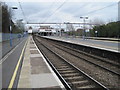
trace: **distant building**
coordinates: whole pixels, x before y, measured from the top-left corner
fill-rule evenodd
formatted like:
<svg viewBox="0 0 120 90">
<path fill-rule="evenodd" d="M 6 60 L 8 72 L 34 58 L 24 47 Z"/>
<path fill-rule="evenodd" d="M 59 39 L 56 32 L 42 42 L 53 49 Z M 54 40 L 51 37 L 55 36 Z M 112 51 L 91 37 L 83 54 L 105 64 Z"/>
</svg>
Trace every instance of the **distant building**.
<svg viewBox="0 0 120 90">
<path fill-rule="evenodd" d="M 118 3 L 118 21 L 120 21 L 120 0 Z"/>
<path fill-rule="evenodd" d="M 39 35 L 44 36 L 50 36 L 54 34 L 55 33 L 56 33 L 55 29 L 49 26 L 40 26 L 39 30 L 38 31 Z"/>
<path fill-rule="evenodd" d="M 29 29 L 28 32 L 30 34 L 32 34 L 32 29 Z"/>
</svg>

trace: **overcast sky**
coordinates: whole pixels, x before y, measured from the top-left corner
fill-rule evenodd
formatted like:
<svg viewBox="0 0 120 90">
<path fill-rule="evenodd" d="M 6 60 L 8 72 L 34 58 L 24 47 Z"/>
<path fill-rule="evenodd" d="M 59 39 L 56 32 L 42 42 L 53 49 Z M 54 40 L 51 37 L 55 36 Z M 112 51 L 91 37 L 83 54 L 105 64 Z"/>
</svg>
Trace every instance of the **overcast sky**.
<svg viewBox="0 0 120 90">
<path fill-rule="evenodd" d="M 84 20 L 80 19 L 80 16 L 87 16 L 89 17 L 88 22 L 91 20 L 91 21 L 95 21 L 93 20 L 97 19 L 101 20 L 105 22 L 113 21 L 117 21 L 118 17 L 118 4 L 117 4 L 119 0 L 89 0 L 89 3 L 88 0 L 4 0 L 10 7 L 15 6 L 19 7 L 18 8 L 17 10 L 13 10 L 14 14 L 13 20 L 14 19 L 16 20 L 20 19 L 24 19 L 24 21 L 33 22 L 81 22 Z M 21 2 L 21 5 L 25 15 L 25 18 L 23 15 L 20 7 L 18 1 Z M 110 6 L 106 8 L 103 8 L 107 6 Z"/>
</svg>

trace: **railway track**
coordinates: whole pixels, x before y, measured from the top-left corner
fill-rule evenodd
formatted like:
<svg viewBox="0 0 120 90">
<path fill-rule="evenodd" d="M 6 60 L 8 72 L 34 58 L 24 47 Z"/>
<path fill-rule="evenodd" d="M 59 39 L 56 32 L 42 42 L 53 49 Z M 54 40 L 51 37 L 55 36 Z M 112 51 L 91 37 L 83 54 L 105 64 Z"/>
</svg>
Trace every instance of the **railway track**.
<svg viewBox="0 0 120 90">
<path fill-rule="evenodd" d="M 71 48 L 70 47 L 55 43 L 56 42 L 51 42 L 49 41 L 50 44 L 57 48 L 70 54 L 81 59 L 94 65 L 103 69 L 116 75 L 120 76 L 120 68 L 119 70 L 120 66 L 119 63 L 104 59 L 105 58 L 102 58 L 94 56 L 91 55 L 80 51 L 75 49 Z"/>
<path fill-rule="evenodd" d="M 120 76 L 120 68 L 119 70 L 120 66 L 118 63 L 112 62 L 108 62 L 108 61 L 93 57 L 92 57 L 89 55 L 85 54 L 85 55 L 81 52 L 77 50 L 73 49 L 69 47 L 58 44 L 54 44 L 52 43 L 53 46 L 57 48 L 70 54 L 83 60 L 97 66 L 103 69 L 116 75 Z"/>
<path fill-rule="evenodd" d="M 51 49 L 51 48 L 46 46 L 45 44 L 41 43 L 41 41 L 39 39 L 35 38 L 34 39 L 38 47 L 43 54 L 46 58 L 48 61 L 50 65 L 51 63 L 52 69 L 53 67 L 55 71 L 60 78 L 64 84 L 66 88 L 67 89 L 71 90 L 86 89 L 96 89 L 105 90 L 109 90 L 109 89 L 99 82 L 94 79 L 86 73 L 81 70 L 75 66 L 71 63 L 69 62 L 64 58 L 63 57 L 52 50 Z"/>
</svg>

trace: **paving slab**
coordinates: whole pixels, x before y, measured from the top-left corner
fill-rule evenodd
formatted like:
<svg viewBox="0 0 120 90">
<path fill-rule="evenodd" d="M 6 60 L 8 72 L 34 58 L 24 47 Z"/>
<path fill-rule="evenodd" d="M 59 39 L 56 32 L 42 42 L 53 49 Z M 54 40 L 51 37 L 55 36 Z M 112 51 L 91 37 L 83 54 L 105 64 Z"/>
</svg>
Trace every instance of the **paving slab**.
<svg viewBox="0 0 120 90">
<path fill-rule="evenodd" d="M 49 89 L 52 88 L 52 89 L 54 88 L 58 90 L 58 89 L 62 90 L 60 89 L 65 89 L 63 85 L 54 72 L 49 65 L 45 59 L 42 54 L 37 47 L 31 36 L 30 36 L 28 40 L 28 42 L 25 52 L 22 68 L 19 81 L 18 86 L 18 88 L 38 88 L 47 89 L 45 88 Z"/>
<path fill-rule="evenodd" d="M 43 57 L 39 54 L 33 54 L 29 57 Z"/>
<path fill-rule="evenodd" d="M 57 82 L 52 74 L 48 73 L 44 74 L 43 72 L 43 74 L 33 75 L 31 76 L 32 86 L 34 88 L 40 88 L 38 87 L 45 88 L 56 87 L 57 86 L 58 88 L 58 83 Z M 59 87 L 60 89 L 60 86 Z"/>
</svg>

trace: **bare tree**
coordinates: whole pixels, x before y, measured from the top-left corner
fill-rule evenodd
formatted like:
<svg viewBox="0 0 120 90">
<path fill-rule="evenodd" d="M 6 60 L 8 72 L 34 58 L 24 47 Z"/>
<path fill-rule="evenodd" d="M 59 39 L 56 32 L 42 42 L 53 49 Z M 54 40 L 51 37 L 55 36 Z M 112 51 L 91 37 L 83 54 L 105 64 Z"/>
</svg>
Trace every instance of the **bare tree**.
<svg viewBox="0 0 120 90">
<path fill-rule="evenodd" d="M 89 22 L 95 26 L 99 26 L 105 24 L 105 23 L 102 19 L 96 18 L 90 21 L 92 22 Z"/>
<path fill-rule="evenodd" d="M 19 20 L 17 20 L 16 23 L 18 28 L 22 31 L 24 31 L 25 26 L 23 22 L 22 21 L 24 20 L 21 19 Z"/>
<path fill-rule="evenodd" d="M 73 35 L 75 30 L 74 26 L 71 24 L 66 24 L 66 28 L 68 32 L 69 32 Z"/>
</svg>

